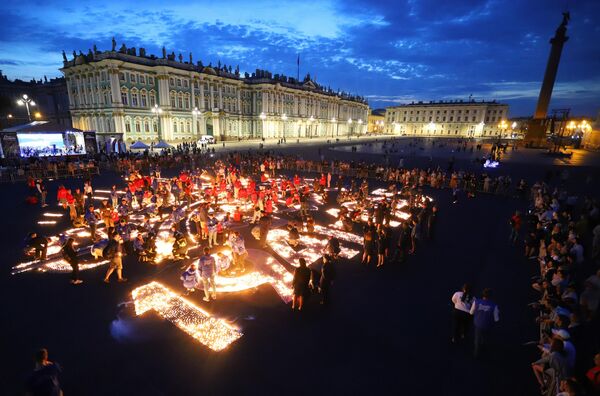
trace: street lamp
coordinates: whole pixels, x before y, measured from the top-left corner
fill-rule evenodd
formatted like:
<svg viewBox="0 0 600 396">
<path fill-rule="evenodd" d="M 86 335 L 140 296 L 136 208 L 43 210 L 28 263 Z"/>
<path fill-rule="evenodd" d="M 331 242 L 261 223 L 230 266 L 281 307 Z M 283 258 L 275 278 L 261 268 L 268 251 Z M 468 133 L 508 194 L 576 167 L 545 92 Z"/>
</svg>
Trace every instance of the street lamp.
<svg viewBox="0 0 600 396">
<path fill-rule="evenodd" d="M 501 131 L 500 136 L 500 141 L 503 137 L 503 134 L 506 130 L 508 127 L 508 125 L 505 120 L 502 120 L 498 125 L 498 127 L 500 130 Z"/>
<path fill-rule="evenodd" d="M 25 105 L 26 107 L 29 121 L 31 122 L 30 106 L 36 106 L 36 103 L 30 98 L 29 98 L 27 94 L 23 94 L 21 98 L 17 102 L 18 105 Z"/>
<path fill-rule="evenodd" d="M 163 110 L 157 105 L 159 104 L 155 104 L 153 108 L 151 109 L 152 113 L 156 115 L 157 119 L 158 135 L 158 139 L 160 142 L 161 138 L 161 131 L 160 118 L 160 114 L 162 114 Z"/>
</svg>

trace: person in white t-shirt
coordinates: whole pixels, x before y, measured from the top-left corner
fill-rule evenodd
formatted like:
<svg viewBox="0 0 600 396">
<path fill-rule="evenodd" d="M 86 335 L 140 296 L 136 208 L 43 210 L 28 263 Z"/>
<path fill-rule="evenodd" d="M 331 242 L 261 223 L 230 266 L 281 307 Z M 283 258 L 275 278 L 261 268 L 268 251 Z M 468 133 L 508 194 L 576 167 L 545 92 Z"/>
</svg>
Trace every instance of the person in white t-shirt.
<svg viewBox="0 0 600 396">
<path fill-rule="evenodd" d="M 454 293 L 451 299 L 454 305 L 453 314 L 453 320 L 452 343 L 456 343 L 458 339 L 464 339 L 467 332 L 468 332 L 472 319 L 470 312 L 474 298 L 472 294 L 470 285 L 466 283 L 463 286 L 461 290 Z"/>
</svg>

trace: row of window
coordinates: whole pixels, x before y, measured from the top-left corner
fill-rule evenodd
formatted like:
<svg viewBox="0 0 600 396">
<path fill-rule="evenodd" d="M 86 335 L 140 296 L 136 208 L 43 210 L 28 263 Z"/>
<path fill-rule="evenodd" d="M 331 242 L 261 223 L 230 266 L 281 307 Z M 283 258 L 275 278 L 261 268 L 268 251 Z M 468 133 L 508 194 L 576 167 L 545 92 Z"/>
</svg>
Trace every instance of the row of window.
<svg viewBox="0 0 600 396">
<path fill-rule="evenodd" d="M 139 107 L 145 108 L 149 108 L 153 107 L 156 103 L 156 95 L 154 91 L 148 92 L 144 90 L 138 91 L 134 89 L 130 91 L 125 88 L 122 88 L 121 93 L 121 101 L 124 106 Z"/>
<path fill-rule="evenodd" d="M 155 83 L 154 77 L 141 74 L 134 73 L 128 72 L 119 72 L 119 80 L 123 82 L 127 82 L 135 84 L 143 84 L 154 85 Z"/>
</svg>

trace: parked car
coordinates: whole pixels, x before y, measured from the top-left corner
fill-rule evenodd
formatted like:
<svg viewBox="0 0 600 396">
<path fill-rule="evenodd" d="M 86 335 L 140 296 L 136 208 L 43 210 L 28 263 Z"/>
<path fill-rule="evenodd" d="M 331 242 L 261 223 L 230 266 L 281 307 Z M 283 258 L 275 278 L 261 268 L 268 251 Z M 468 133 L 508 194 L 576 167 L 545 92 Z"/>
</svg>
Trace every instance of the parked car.
<svg viewBox="0 0 600 396">
<path fill-rule="evenodd" d="M 198 141 L 198 144 L 214 144 L 215 142 L 215 140 L 214 136 L 208 135 L 202 135 Z"/>
</svg>

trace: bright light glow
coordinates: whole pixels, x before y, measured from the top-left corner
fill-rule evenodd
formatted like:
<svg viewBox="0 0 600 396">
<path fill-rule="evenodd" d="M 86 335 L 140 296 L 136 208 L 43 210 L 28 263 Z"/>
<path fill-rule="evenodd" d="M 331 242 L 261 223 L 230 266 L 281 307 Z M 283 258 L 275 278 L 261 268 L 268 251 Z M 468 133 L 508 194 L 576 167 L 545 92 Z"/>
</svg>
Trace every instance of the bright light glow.
<svg viewBox="0 0 600 396">
<path fill-rule="evenodd" d="M 43 216 L 48 217 L 62 217 L 63 215 L 64 214 L 56 213 L 44 213 Z"/>
<path fill-rule="evenodd" d="M 243 335 L 239 330 L 224 320 L 213 317 L 209 313 L 188 300 L 177 294 L 160 283 L 154 281 L 132 290 L 132 297 L 134 301 L 136 315 L 141 315 L 150 310 L 154 310 L 165 319 L 169 321 L 201 343 L 215 351 L 219 351 L 224 349 Z"/>
<path fill-rule="evenodd" d="M 57 223 L 57 222 L 52 220 L 49 220 L 45 221 L 38 221 L 37 224 L 44 225 L 53 225 Z"/>
</svg>

